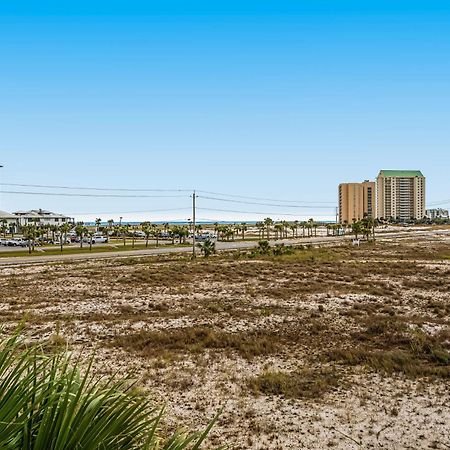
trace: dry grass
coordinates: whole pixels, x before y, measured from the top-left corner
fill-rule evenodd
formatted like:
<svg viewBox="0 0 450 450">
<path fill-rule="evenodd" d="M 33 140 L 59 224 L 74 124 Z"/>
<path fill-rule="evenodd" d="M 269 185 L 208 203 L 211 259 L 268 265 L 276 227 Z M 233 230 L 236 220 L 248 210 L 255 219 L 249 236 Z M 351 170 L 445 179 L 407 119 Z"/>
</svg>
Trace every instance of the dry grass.
<svg viewBox="0 0 450 450">
<path fill-rule="evenodd" d="M 330 370 L 321 370 L 299 369 L 291 372 L 273 371 L 271 370 L 265 371 L 256 377 L 250 378 L 248 382 L 250 389 L 256 394 L 282 396 L 288 399 L 318 399 L 331 390 L 337 388 L 340 383 L 339 377 L 336 371 Z"/>
<path fill-rule="evenodd" d="M 172 415 L 189 423 L 229 401 L 231 405 L 219 426 L 221 436 L 228 436 L 237 448 L 295 448 L 300 427 L 307 435 L 319 426 L 314 440 L 304 442 L 304 448 L 325 448 L 331 441 L 341 448 L 349 441 L 323 437 L 324 416 L 305 416 L 310 409 L 303 404 L 314 399 L 314 411 L 338 411 L 346 420 L 334 417 L 334 423 L 357 423 L 356 418 L 347 417 L 356 406 L 343 406 L 347 398 L 360 405 L 360 397 L 378 399 L 377 408 L 400 409 L 395 400 L 408 398 L 410 411 L 423 411 L 410 393 L 411 389 L 441 389 L 449 379 L 450 287 L 450 243 L 429 240 L 370 245 L 359 248 L 343 247 L 281 251 L 279 255 L 259 255 L 243 251 L 190 261 L 186 256 L 174 255 L 155 258 L 140 258 L 0 269 L 0 311 L 6 332 L 26 316 L 31 338 L 46 342 L 49 349 L 65 345 L 75 348 L 97 348 L 96 370 L 106 374 L 116 370 L 133 371 L 145 387 L 171 404 L 187 403 L 185 410 L 175 407 Z M 396 447 L 384 440 L 387 449 L 414 446 L 405 435 Z M 366 436 L 372 447 L 378 445 L 376 430 Z M 277 417 L 279 411 L 284 411 L 274 424 L 260 416 Z M 429 404 L 438 405 L 439 399 L 427 397 Z M 371 412 L 382 422 L 373 403 Z M 438 440 L 435 430 L 429 434 Z"/>
</svg>

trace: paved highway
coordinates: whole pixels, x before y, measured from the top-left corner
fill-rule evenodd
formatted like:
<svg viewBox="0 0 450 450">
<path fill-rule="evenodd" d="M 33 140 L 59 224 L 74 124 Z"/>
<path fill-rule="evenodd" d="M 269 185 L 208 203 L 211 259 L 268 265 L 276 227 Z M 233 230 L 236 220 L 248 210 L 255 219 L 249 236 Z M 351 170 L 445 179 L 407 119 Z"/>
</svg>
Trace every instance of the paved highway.
<svg viewBox="0 0 450 450">
<path fill-rule="evenodd" d="M 102 259 L 136 257 L 151 256 L 178 253 L 188 253 L 192 252 L 192 247 L 162 247 L 149 249 L 125 251 L 95 252 L 95 249 L 89 253 L 48 255 L 39 255 L 15 257 L 0 257 L 0 267 L 5 266 L 37 264 L 70 261 L 95 260 Z M 293 239 L 275 240 L 270 241 L 271 245 L 284 243 L 286 245 L 331 245 L 346 241 L 353 240 L 351 235 L 344 236 L 325 236 Z M 446 237 L 450 237 L 450 230 L 417 230 L 411 231 L 403 230 L 401 231 L 377 233 L 377 238 L 382 240 L 386 239 L 401 238 L 410 239 L 416 237 L 437 236 Z M 217 242 L 215 247 L 219 251 L 246 249 L 251 249 L 258 245 L 257 241 L 237 241 Z M 196 250 L 200 253 L 199 249 Z"/>
<path fill-rule="evenodd" d="M 34 255 L 30 256 L 0 257 L 0 266 L 23 265 L 56 262 L 88 260 L 151 256 L 178 253 L 188 253 L 192 252 L 192 247 L 162 247 L 140 250 L 120 251 L 98 252 L 93 251 L 88 253 L 70 254 L 66 254 L 62 253 L 57 255 Z M 279 240 L 270 240 L 271 245 L 284 243 L 286 245 L 330 244 L 339 242 L 345 239 L 352 239 L 348 236 L 334 237 L 317 237 Z M 237 241 L 217 242 L 216 247 L 217 251 L 229 250 L 248 249 L 254 248 L 258 245 L 258 241 Z M 197 248 L 199 254 L 201 250 Z"/>
</svg>

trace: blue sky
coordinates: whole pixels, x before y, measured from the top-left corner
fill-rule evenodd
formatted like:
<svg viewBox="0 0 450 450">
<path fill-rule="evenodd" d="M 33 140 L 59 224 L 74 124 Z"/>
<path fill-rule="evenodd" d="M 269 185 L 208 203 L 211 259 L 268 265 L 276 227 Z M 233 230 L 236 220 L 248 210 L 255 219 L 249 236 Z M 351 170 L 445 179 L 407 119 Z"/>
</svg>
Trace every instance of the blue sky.
<svg viewBox="0 0 450 450">
<path fill-rule="evenodd" d="M 0 158 L 2 183 L 141 189 L 194 189 L 237 195 L 307 202 L 322 208 L 290 208 L 199 199 L 199 216 L 206 219 L 259 219 L 265 214 L 285 218 L 332 215 L 335 200 L 338 182 L 374 179 L 380 169 L 421 169 L 427 177 L 427 203 L 450 199 L 448 175 L 450 166 L 450 5 L 444 1 L 283 1 L 152 1 L 92 2 L 0 2 Z M 188 193 L 175 198 L 111 198 L 22 195 L 2 193 L 0 209 L 46 208 L 79 216 L 112 218 L 185 219 L 190 216 Z M 76 192 L 37 188 L 3 186 L 3 191 Z"/>
</svg>

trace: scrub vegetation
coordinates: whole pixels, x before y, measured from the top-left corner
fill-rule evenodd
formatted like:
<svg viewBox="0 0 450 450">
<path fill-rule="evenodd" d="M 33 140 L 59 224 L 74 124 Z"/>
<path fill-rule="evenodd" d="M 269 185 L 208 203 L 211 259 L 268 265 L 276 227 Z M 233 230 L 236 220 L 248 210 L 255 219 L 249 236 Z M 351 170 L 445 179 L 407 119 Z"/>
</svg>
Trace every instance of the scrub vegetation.
<svg viewBox="0 0 450 450">
<path fill-rule="evenodd" d="M 219 253 L 192 262 L 187 255 L 173 255 L 0 268 L 1 312 L 7 335 L 26 317 L 27 338 L 55 350 L 66 346 L 77 351 L 96 350 L 92 370 L 98 375 L 132 374 L 141 389 L 161 403 L 167 401 L 167 416 L 163 421 L 165 430 L 173 432 L 182 424 L 197 429 L 207 427 L 210 416 L 223 407 L 223 411 L 209 438 L 212 446 L 228 442 L 232 448 L 266 449 L 335 447 L 345 449 L 383 446 L 387 448 L 428 448 L 444 448 L 450 441 L 447 424 L 450 417 L 448 384 L 450 377 L 450 241 L 445 237 L 431 234 L 403 239 L 381 239 L 358 248 L 345 245 L 320 248 L 267 247 L 264 243 L 254 250 Z"/>
</svg>

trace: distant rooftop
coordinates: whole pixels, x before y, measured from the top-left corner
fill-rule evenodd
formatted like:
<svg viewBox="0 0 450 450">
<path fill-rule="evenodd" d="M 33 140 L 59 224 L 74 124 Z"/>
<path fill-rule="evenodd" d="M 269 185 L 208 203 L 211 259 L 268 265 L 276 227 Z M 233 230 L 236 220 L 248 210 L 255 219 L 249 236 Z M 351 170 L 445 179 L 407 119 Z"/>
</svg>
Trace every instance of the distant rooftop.
<svg viewBox="0 0 450 450">
<path fill-rule="evenodd" d="M 37 209 L 39 210 L 18 211 L 12 213 L 16 216 L 25 216 L 29 217 L 34 216 L 43 217 L 47 217 L 51 218 L 56 217 L 67 217 L 62 214 L 53 213 L 53 212 L 41 209 Z"/>
<path fill-rule="evenodd" d="M 0 210 L 0 220 L 3 219 L 14 219 L 17 217 L 5 211 Z"/>
<path fill-rule="evenodd" d="M 381 170 L 380 172 L 380 176 L 389 177 L 423 177 L 423 175 L 421 171 L 417 170 Z"/>
</svg>

